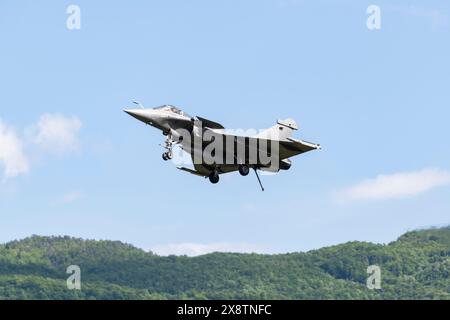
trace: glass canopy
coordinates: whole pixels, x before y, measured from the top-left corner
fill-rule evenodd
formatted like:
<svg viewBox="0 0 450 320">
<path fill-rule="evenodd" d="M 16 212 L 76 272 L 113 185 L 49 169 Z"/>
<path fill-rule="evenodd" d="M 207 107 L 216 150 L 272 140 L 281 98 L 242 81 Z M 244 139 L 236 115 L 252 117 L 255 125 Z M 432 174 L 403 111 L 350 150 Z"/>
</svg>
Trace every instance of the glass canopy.
<svg viewBox="0 0 450 320">
<path fill-rule="evenodd" d="M 158 107 L 154 108 L 154 110 L 160 110 L 169 111 L 183 116 L 190 117 L 187 113 L 184 112 L 180 109 L 172 105 L 165 105 Z"/>
</svg>

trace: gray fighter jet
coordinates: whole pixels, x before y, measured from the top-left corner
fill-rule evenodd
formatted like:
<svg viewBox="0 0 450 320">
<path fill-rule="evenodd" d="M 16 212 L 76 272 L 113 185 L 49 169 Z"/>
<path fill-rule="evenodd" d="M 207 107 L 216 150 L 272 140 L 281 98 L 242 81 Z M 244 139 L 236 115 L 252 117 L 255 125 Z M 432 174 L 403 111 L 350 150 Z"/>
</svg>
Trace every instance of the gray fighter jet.
<svg viewBox="0 0 450 320">
<path fill-rule="evenodd" d="M 250 168 L 254 170 L 262 190 L 264 191 L 257 170 L 276 172 L 289 169 L 292 163 L 289 158 L 312 150 L 321 149 L 320 145 L 302 140 L 294 139 L 291 134 L 299 128 L 293 119 L 280 120 L 271 128 L 249 135 L 242 134 L 242 130 L 231 131 L 224 128 L 221 124 L 198 116 L 192 117 L 173 105 L 165 105 L 154 108 L 145 108 L 138 102 L 133 102 L 141 108 L 125 109 L 124 112 L 139 120 L 160 130 L 166 137 L 163 147 L 167 150 L 161 155 L 164 160 L 170 160 L 173 156 L 173 144 L 178 144 L 182 150 L 190 154 L 195 168 L 177 167 L 177 168 L 195 175 L 207 178 L 214 184 L 218 182 L 220 174 L 237 171 L 243 176 L 249 175 Z"/>
</svg>

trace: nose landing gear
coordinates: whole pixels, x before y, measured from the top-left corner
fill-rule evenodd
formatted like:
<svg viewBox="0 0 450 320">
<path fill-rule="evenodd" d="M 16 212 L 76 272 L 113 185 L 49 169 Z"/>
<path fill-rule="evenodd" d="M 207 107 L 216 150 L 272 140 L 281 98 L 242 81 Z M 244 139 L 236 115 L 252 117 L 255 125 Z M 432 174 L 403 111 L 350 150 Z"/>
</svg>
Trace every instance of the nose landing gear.
<svg viewBox="0 0 450 320">
<path fill-rule="evenodd" d="M 163 146 L 167 151 L 162 154 L 162 157 L 164 161 L 165 161 L 169 160 L 173 158 L 172 148 L 173 144 L 172 136 L 170 133 L 164 134 L 166 133 L 162 133 L 167 136 L 165 142 Z"/>
<path fill-rule="evenodd" d="M 164 152 L 162 155 L 163 160 L 166 161 L 172 159 L 173 156 L 171 152 Z"/>
</svg>

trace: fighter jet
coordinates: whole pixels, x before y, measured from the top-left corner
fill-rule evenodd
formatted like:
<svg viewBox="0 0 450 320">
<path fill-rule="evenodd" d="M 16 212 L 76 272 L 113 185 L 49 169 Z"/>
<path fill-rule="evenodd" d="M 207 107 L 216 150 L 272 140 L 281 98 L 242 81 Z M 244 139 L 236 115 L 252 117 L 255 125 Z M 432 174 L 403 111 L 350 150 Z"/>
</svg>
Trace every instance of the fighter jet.
<svg viewBox="0 0 450 320">
<path fill-rule="evenodd" d="M 292 119 L 278 120 L 274 126 L 251 135 L 240 134 L 241 131 L 226 130 L 221 124 L 199 116 L 193 117 L 173 105 L 165 105 L 154 108 L 145 108 L 138 102 L 133 101 L 141 108 L 124 109 L 124 112 L 139 120 L 160 130 L 166 138 L 163 146 L 166 150 L 162 155 L 163 160 L 167 161 L 173 158 L 173 146 L 177 145 L 191 156 L 194 168 L 178 167 L 176 168 L 195 175 L 207 178 L 214 184 L 219 183 L 219 175 L 226 173 L 237 171 L 243 176 L 248 176 L 250 169 L 254 170 L 262 191 L 264 190 L 257 170 L 273 172 L 290 169 L 292 164 L 291 157 L 313 150 L 321 149 L 321 145 L 293 138 L 293 132 L 299 129 L 297 123 Z"/>
</svg>

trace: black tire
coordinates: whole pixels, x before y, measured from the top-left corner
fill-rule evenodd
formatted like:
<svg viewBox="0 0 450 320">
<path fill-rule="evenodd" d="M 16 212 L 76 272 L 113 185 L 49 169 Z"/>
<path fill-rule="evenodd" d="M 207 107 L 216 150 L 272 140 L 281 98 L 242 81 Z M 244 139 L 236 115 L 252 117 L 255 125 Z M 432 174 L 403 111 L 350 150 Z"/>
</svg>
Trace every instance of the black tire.
<svg viewBox="0 0 450 320">
<path fill-rule="evenodd" d="M 166 161 L 168 160 L 168 158 L 166 153 L 163 153 L 162 156 L 163 160 Z"/>
<path fill-rule="evenodd" d="M 219 175 L 217 172 L 213 172 L 209 177 L 210 182 L 213 184 L 217 184 L 219 181 L 220 180 Z"/>
<path fill-rule="evenodd" d="M 239 169 L 238 169 L 240 174 L 243 176 L 247 176 L 249 174 L 250 170 L 250 169 L 248 165 L 239 165 Z"/>
</svg>

